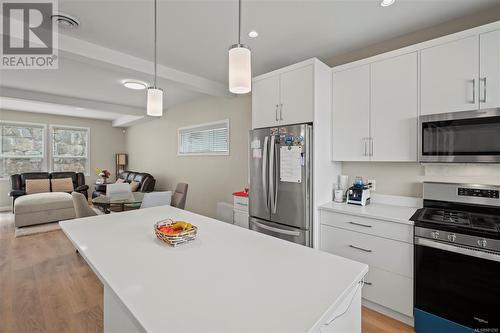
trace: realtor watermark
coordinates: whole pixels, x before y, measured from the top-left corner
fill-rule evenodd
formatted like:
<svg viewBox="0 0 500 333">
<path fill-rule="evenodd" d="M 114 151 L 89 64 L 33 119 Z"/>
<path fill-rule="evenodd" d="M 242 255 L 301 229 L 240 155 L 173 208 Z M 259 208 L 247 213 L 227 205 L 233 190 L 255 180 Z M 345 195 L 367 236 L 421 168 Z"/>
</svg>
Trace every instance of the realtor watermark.
<svg viewBox="0 0 500 333">
<path fill-rule="evenodd" d="M 1 45 L 1 55 L 0 69 L 58 69 L 58 46 L 57 25 L 52 23 L 52 16 L 57 10 L 57 0 L 6 1 L 1 1 L 2 21 L 0 25 L 2 38 Z"/>
</svg>

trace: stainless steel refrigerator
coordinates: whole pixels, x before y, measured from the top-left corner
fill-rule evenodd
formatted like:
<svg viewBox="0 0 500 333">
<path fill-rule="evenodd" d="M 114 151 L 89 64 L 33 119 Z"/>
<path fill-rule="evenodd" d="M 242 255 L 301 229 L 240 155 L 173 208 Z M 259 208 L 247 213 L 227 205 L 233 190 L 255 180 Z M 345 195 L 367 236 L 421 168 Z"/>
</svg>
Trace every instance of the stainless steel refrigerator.
<svg viewBox="0 0 500 333">
<path fill-rule="evenodd" d="M 307 246 L 312 247 L 312 133 L 312 124 L 300 124 L 287 126 L 258 129 L 250 131 L 250 172 L 249 219 L 250 229 Z"/>
</svg>

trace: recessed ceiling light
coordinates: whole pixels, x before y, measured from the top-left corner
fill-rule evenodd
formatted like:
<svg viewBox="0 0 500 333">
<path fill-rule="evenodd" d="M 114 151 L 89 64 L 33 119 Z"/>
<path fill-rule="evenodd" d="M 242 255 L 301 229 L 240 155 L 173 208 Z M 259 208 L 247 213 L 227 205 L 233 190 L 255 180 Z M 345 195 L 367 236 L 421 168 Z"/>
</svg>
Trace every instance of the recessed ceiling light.
<svg viewBox="0 0 500 333">
<path fill-rule="evenodd" d="M 255 38 L 259 36 L 258 32 L 255 30 L 251 30 L 248 34 L 249 37 L 251 38 Z"/>
<path fill-rule="evenodd" d="M 122 82 L 122 84 L 127 88 L 135 90 L 143 90 L 147 88 L 147 84 L 143 82 L 139 81 L 131 80 L 127 80 Z"/>
<path fill-rule="evenodd" d="M 387 7 L 393 5 L 395 2 L 395 0 L 382 0 L 380 4 L 383 7 Z"/>
</svg>

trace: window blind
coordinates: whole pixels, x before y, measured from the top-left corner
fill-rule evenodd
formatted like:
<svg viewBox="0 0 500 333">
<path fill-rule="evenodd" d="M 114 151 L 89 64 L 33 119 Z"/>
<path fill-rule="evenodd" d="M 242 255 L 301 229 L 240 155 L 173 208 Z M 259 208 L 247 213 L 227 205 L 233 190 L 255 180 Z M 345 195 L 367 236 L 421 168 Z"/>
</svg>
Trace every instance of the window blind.
<svg viewBox="0 0 500 333">
<path fill-rule="evenodd" d="M 17 173 L 42 171 L 46 169 L 45 162 L 45 126 L 41 124 L 0 122 L 0 177 L 5 177 Z"/>
<path fill-rule="evenodd" d="M 229 121 L 227 120 L 208 124 L 203 124 L 190 127 L 180 128 L 179 131 L 179 149 L 178 151 L 179 155 L 215 155 L 228 154 L 229 150 Z"/>
</svg>

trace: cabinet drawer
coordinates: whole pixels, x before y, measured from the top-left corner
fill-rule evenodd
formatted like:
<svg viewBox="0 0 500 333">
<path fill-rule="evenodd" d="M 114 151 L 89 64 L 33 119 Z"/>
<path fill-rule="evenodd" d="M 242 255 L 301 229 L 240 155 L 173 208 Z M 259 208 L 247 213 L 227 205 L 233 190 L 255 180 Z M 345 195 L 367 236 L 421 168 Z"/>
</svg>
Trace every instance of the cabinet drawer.
<svg viewBox="0 0 500 333">
<path fill-rule="evenodd" d="M 374 267 L 370 267 L 369 271 L 365 278 L 365 283 L 362 294 L 363 298 L 391 309 L 413 318 L 413 279 L 385 271 Z"/>
<path fill-rule="evenodd" d="M 247 229 L 249 228 L 249 214 L 241 211 L 235 210 L 233 212 L 233 224 Z"/>
<path fill-rule="evenodd" d="M 320 245 L 322 250 L 367 264 L 371 267 L 375 267 L 411 278 L 413 277 L 413 245 L 401 242 L 339 228 L 321 225 L 321 241 Z"/>
<path fill-rule="evenodd" d="M 245 197 L 234 196 L 234 209 L 237 210 L 248 212 L 248 199 L 249 198 Z"/>
<path fill-rule="evenodd" d="M 391 309 L 413 318 L 413 279 L 385 271 L 374 267 L 370 267 L 369 271 L 365 278 L 365 283 L 362 294 L 363 298 Z"/>
<path fill-rule="evenodd" d="M 320 213 L 320 222 L 321 224 L 369 234 L 405 242 L 413 244 L 413 226 L 405 224 L 374 219 L 339 213 L 337 213 L 321 210 Z"/>
</svg>

